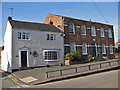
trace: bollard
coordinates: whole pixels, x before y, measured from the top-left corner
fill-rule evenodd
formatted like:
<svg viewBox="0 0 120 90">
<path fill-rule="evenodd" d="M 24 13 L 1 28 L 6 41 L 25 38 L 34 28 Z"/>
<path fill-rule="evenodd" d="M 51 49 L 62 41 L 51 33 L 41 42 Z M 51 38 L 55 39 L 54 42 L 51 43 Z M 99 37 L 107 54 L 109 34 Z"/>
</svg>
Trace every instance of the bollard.
<svg viewBox="0 0 120 90">
<path fill-rule="evenodd" d="M 89 66 L 89 70 L 91 70 L 90 65 Z"/>
<path fill-rule="evenodd" d="M 109 61 L 109 66 L 111 66 L 111 63 Z"/>
<path fill-rule="evenodd" d="M 48 72 L 46 72 L 47 76 L 48 79 Z"/>
<path fill-rule="evenodd" d="M 60 70 L 60 73 L 62 77 L 62 70 Z"/>
<path fill-rule="evenodd" d="M 76 74 L 77 72 L 77 68 L 75 68 Z"/>
<path fill-rule="evenodd" d="M 100 64 L 100 68 L 102 68 L 101 63 Z"/>
</svg>

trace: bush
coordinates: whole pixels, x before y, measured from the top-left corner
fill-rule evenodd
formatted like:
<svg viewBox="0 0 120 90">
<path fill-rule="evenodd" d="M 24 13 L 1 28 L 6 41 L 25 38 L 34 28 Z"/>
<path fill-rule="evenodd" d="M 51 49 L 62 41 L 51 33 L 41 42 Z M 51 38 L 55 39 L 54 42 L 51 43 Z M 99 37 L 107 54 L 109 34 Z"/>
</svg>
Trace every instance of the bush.
<svg viewBox="0 0 120 90">
<path fill-rule="evenodd" d="M 75 60 L 75 61 L 80 59 L 81 55 L 80 51 L 75 51 L 77 52 L 73 51 L 72 53 L 69 53 L 65 55 L 65 60 Z"/>
</svg>

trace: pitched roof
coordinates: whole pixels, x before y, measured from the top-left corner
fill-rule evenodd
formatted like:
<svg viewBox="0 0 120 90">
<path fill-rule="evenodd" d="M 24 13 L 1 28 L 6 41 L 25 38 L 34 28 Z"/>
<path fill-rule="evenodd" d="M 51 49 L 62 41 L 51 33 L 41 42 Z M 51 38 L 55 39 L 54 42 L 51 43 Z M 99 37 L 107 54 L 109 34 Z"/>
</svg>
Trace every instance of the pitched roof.
<svg viewBox="0 0 120 90">
<path fill-rule="evenodd" d="M 66 18 L 77 20 L 88 22 L 90 22 L 90 21 L 80 19 L 71 17 L 59 15 L 53 14 L 48 13 L 48 14 L 61 17 Z M 110 26 L 114 26 L 112 24 L 108 24 L 99 22 L 94 22 L 92 20 L 91 23 L 101 24 Z"/>
<path fill-rule="evenodd" d="M 9 20 L 10 24 L 11 24 L 12 28 L 19 29 L 32 30 L 43 31 L 56 32 L 61 32 L 62 34 L 62 31 L 53 25 L 49 24 L 45 24 L 41 23 L 31 22 L 19 21 L 13 20 Z"/>
</svg>

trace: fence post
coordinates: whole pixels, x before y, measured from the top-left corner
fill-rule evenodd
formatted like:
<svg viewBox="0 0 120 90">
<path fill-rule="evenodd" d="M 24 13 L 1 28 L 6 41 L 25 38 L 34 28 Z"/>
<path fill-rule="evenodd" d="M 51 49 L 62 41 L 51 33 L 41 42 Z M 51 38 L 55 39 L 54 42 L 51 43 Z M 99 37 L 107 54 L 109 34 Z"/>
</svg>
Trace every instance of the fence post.
<svg viewBox="0 0 120 90">
<path fill-rule="evenodd" d="M 60 73 L 62 77 L 62 70 L 60 70 Z"/>
<path fill-rule="evenodd" d="M 101 66 L 101 62 L 100 64 L 100 68 L 103 68 Z"/>
<path fill-rule="evenodd" d="M 119 66 L 119 60 L 117 61 L 118 63 Z"/>
<path fill-rule="evenodd" d="M 46 72 L 47 76 L 48 79 L 48 72 Z"/>
<path fill-rule="evenodd" d="M 92 65 L 89 65 L 89 70 L 91 70 L 90 66 Z"/>
<path fill-rule="evenodd" d="M 77 66 L 75 69 L 75 70 L 77 74 Z"/>
<path fill-rule="evenodd" d="M 109 66 L 111 66 L 111 63 L 109 61 Z"/>
</svg>

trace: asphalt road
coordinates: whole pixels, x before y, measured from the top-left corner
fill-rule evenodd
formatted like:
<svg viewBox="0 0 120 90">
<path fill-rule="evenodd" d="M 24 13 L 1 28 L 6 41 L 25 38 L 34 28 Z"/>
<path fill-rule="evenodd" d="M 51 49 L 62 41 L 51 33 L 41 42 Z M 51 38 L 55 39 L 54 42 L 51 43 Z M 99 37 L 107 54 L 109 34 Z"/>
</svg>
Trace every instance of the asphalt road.
<svg viewBox="0 0 120 90">
<path fill-rule="evenodd" d="M 118 88 L 118 70 L 114 70 L 114 71 L 105 72 L 96 74 L 83 77 L 82 77 L 71 79 L 60 81 L 50 83 L 41 85 L 33 86 L 30 88 Z"/>
</svg>

